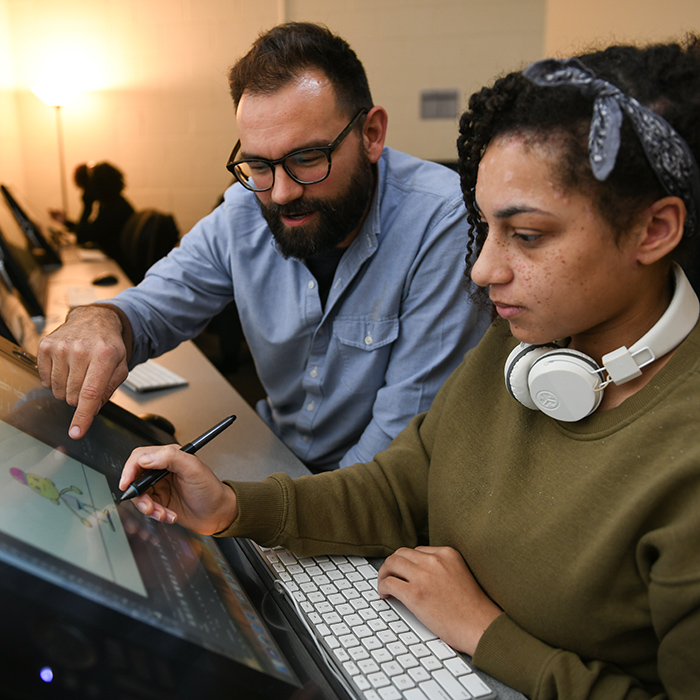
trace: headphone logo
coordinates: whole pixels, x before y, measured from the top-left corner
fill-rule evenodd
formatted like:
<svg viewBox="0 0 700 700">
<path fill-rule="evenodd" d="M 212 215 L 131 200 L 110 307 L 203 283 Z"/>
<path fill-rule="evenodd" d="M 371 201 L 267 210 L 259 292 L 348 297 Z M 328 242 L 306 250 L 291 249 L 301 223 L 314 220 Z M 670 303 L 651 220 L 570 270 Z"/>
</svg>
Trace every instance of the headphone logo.
<svg viewBox="0 0 700 700">
<path fill-rule="evenodd" d="M 536 396 L 536 400 L 542 409 L 548 410 L 552 410 L 556 409 L 559 405 L 559 400 L 555 394 L 547 390 L 543 390 L 538 392 Z"/>
</svg>

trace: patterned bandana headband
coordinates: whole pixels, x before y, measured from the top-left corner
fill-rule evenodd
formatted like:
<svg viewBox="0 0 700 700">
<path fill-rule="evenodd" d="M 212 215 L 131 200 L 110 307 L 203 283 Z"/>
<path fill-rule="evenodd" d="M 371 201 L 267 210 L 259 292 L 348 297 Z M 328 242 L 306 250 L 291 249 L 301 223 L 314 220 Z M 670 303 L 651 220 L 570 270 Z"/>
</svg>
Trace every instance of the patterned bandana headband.
<svg viewBox="0 0 700 700">
<path fill-rule="evenodd" d="M 620 145 L 620 131 L 624 112 L 630 120 L 651 166 L 668 195 L 681 197 L 686 207 L 685 236 L 696 234 L 700 207 L 700 175 L 697 163 L 687 143 L 663 117 L 624 93 L 614 85 L 597 77 L 595 73 L 576 58 L 562 60 L 547 59 L 536 62 L 523 71 L 523 75 L 532 82 L 540 86 L 571 86 L 576 88 L 586 97 L 594 99 L 593 112 L 588 140 L 589 160 L 596 180 L 605 181 L 614 168 Z"/>
</svg>

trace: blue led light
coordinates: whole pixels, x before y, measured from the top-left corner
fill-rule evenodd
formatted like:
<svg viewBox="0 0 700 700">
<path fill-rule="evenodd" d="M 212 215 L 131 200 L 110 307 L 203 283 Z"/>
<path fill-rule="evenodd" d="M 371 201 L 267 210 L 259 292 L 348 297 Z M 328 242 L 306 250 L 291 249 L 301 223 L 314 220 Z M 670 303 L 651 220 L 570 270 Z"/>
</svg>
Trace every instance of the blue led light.
<svg viewBox="0 0 700 700">
<path fill-rule="evenodd" d="M 53 670 L 49 667 L 43 667 L 40 671 L 39 675 L 42 681 L 46 683 L 50 683 L 54 680 L 54 675 Z"/>
</svg>

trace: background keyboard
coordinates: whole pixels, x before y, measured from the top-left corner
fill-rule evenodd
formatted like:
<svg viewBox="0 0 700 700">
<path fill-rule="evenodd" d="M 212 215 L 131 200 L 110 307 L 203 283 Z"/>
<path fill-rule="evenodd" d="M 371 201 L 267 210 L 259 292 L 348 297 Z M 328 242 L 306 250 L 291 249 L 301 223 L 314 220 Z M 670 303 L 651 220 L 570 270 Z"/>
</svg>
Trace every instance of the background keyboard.
<svg viewBox="0 0 700 700">
<path fill-rule="evenodd" d="M 495 694 L 472 669 L 466 660 L 428 630 L 405 606 L 395 599 L 381 600 L 376 589 L 377 570 L 365 558 L 353 556 L 325 556 L 301 558 L 282 548 L 267 549 L 255 546 L 281 588 L 292 598 L 293 604 L 328 659 L 349 684 L 354 695 L 365 700 L 462 700 L 496 698 Z"/>
<path fill-rule="evenodd" d="M 170 370 L 152 360 L 147 361 L 133 368 L 124 382 L 124 385 L 130 389 L 137 392 L 145 392 L 174 387 L 188 385 L 187 380 Z"/>
</svg>

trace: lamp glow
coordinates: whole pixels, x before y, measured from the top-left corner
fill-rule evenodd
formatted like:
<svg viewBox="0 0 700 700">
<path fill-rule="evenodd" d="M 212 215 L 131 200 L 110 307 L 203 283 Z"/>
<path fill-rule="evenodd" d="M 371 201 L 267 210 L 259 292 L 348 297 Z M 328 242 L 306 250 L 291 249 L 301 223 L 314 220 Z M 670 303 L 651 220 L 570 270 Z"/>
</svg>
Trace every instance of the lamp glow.
<svg viewBox="0 0 700 700">
<path fill-rule="evenodd" d="M 47 104 L 55 107 L 67 105 L 75 99 L 83 90 L 86 83 L 85 66 L 87 65 L 85 56 L 69 49 L 57 49 L 52 55 L 47 56 L 39 78 L 32 88 L 33 93 Z"/>
</svg>

